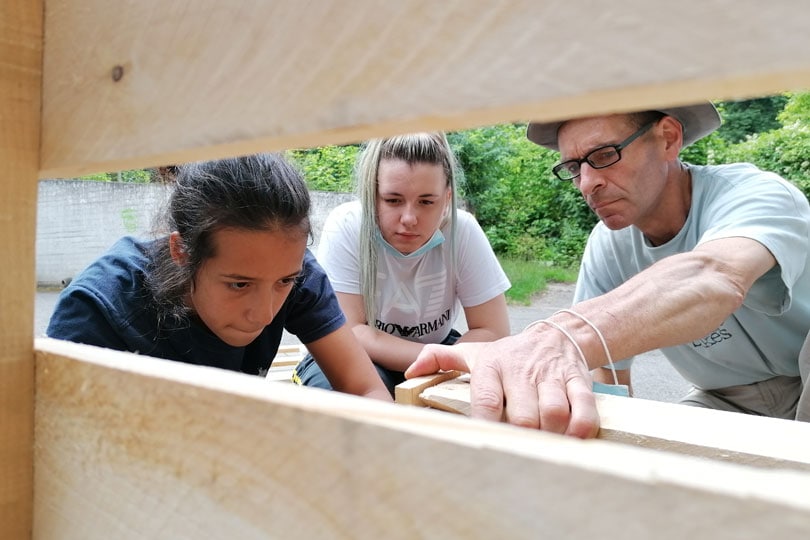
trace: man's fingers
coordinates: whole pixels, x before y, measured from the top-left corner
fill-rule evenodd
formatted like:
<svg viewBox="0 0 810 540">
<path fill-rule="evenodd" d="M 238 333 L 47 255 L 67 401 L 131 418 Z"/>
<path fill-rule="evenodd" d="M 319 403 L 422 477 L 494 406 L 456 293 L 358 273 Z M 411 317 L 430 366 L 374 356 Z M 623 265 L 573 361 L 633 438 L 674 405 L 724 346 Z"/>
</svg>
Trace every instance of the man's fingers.
<svg viewBox="0 0 810 540">
<path fill-rule="evenodd" d="M 520 384 L 503 384 L 507 391 L 505 395 L 505 410 L 504 419 L 511 424 L 582 438 L 592 438 L 597 435 L 599 427 L 599 417 L 589 378 L 582 376 L 573 376 L 565 383 L 559 380 L 548 379 L 532 385 L 530 376 Z M 497 419 L 493 411 L 487 418 Z M 504 398 L 492 392 L 493 397 Z"/>
<path fill-rule="evenodd" d="M 514 425 L 536 429 L 541 427 L 538 389 L 530 373 L 516 373 L 511 376 L 511 380 L 506 380 L 503 386 L 506 390 L 505 399 L 505 412 L 503 420 Z"/>
<path fill-rule="evenodd" d="M 495 421 L 501 421 L 504 416 L 504 391 L 505 385 L 497 368 L 491 364 L 483 364 L 472 375 L 470 383 L 471 417 Z"/>
<path fill-rule="evenodd" d="M 429 344 L 424 347 L 416 359 L 408 368 L 405 372 L 405 377 L 409 378 L 436 373 L 441 370 L 443 371 L 454 370 L 469 372 L 470 367 L 463 354 L 461 346 L 452 346 Z"/>
<path fill-rule="evenodd" d="M 540 420 L 540 429 L 561 434 L 565 433 L 569 424 L 571 413 L 568 396 L 566 392 L 566 386 L 559 381 L 551 380 L 542 381 L 538 386 L 538 404 Z"/>
<path fill-rule="evenodd" d="M 592 389 L 592 383 L 588 378 L 578 377 L 570 379 L 567 385 L 567 391 L 571 409 L 570 420 L 565 434 L 585 439 L 595 437 L 598 433 L 600 422 L 595 398 Z"/>
</svg>

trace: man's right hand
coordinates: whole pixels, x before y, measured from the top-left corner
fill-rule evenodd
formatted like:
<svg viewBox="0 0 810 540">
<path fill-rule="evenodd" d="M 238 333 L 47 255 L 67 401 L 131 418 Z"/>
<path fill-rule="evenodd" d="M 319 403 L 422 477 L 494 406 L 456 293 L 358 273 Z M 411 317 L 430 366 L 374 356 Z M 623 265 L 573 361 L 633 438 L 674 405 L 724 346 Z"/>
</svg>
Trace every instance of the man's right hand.
<svg viewBox="0 0 810 540">
<path fill-rule="evenodd" d="M 531 330 L 490 343 L 462 343 L 452 346 L 426 345 L 416 360 L 405 373 L 407 378 L 434 373 L 440 370 L 459 370 L 471 373 L 471 412 L 473 417 L 499 421 L 503 420 L 512 424 L 585 438 L 595 437 L 600 426 L 589 372 L 577 357 L 563 354 L 572 348 L 556 339 L 553 333 Z M 553 346 L 544 343 L 543 335 L 555 342 Z M 542 356 L 542 351 L 551 351 L 546 356 Z"/>
</svg>

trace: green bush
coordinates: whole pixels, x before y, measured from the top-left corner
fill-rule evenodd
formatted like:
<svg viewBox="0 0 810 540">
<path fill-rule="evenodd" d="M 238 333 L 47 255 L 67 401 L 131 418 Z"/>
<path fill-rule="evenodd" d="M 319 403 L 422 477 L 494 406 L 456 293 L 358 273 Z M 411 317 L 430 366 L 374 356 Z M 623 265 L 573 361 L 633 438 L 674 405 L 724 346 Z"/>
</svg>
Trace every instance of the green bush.
<svg viewBox="0 0 810 540">
<path fill-rule="evenodd" d="M 149 183 L 153 181 L 152 176 L 152 170 L 148 169 L 136 169 L 134 170 L 130 170 L 107 173 L 99 173 L 85 176 L 78 178 L 81 180 L 108 182 Z"/>
<path fill-rule="evenodd" d="M 596 218 L 590 211 L 578 192 L 570 182 L 561 182 L 552 175 L 551 168 L 558 158 L 558 153 L 542 148 L 527 140 L 525 136 L 526 124 L 505 124 L 452 133 L 448 135 L 465 173 L 466 180 L 465 199 L 484 229 L 497 254 L 522 260 L 541 260 L 563 266 L 577 266 L 588 233 L 596 222 Z"/>
<path fill-rule="evenodd" d="M 729 146 L 726 150 L 716 157 L 718 162 L 750 162 L 765 170 L 774 172 L 798 186 L 806 196 L 810 196 L 810 126 L 795 123 L 777 130 L 755 135 L 738 144 Z"/>
<path fill-rule="evenodd" d="M 751 162 L 764 170 L 771 171 L 794 183 L 806 196 L 810 197 L 810 92 L 799 94 L 787 94 L 787 100 L 784 109 L 776 116 L 782 127 L 747 136 L 744 140 L 734 144 L 715 143 L 709 155 L 709 163 Z"/>
<path fill-rule="evenodd" d="M 717 131 L 718 136 L 727 142 L 733 144 L 745 140 L 748 136 L 780 128 L 781 124 L 778 117 L 789 99 L 788 95 L 776 95 L 759 98 L 735 101 L 718 102 L 716 105 L 723 119 L 723 124 Z"/>
<path fill-rule="evenodd" d="M 303 172 L 307 183 L 310 189 L 322 191 L 349 192 L 353 190 L 352 174 L 359 149 L 359 145 L 346 145 L 344 146 L 329 146 L 310 149 L 289 151 L 287 155 Z"/>
</svg>

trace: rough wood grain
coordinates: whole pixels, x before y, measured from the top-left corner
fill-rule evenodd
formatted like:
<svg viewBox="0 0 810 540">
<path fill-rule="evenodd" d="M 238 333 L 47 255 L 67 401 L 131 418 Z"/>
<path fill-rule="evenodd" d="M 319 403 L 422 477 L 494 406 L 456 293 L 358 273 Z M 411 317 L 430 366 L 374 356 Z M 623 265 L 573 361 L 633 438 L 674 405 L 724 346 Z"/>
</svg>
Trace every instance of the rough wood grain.
<svg viewBox="0 0 810 540">
<path fill-rule="evenodd" d="M 390 404 L 315 389 L 269 383 L 261 378 L 44 339 L 37 340 L 35 538 L 42 540 L 253 538 L 515 538 L 685 538 L 703 534 L 716 538 L 805 538 L 810 526 L 810 474 L 785 470 L 763 470 L 600 441 L 585 441 L 413 407 Z"/>
<path fill-rule="evenodd" d="M 782 467 L 810 471 L 810 424 L 685 406 L 681 405 L 601 394 L 596 394 L 601 426 L 598 438 L 657 450 L 668 451 L 767 468 Z M 424 388 L 420 394 L 421 403 L 432 408 L 464 415 L 470 415 L 470 396 L 469 377 L 465 375 Z"/>
<path fill-rule="evenodd" d="M 213 158 L 250 152 L 356 141 L 372 136 L 424 129 L 454 129 L 515 120 L 560 118 L 714 99 L 739 98 L 810 86 L 810 13 L 802 0 L 763 4 L 755 1 L 601 2 L 447 0 L 355 1 L 272 2 L 51 0 L 47 3 L 44 66 L 40 69 L 42 3 L 35 0 L 11 0 L 0 7 L 0 155 L 3 159 L 0 241 L 10 259 L 0 284 L 0 479 L 0 537 L 28 538 L 31 525 L 31 365 L 35 168 L 43 178 Z M 705 534 L 715 538 L 805 538 L 810 527 L 810 478 L 806 472 L 755 468 L 598 440 L 585 442 L 411 407 L 400 407 L 213 370 L 44 340 L 37 341 L 34 532 L 37 539 L 375 537 L 411 538 L 426 534 L 444 538 L 689 538 Z M 807 447 L 781 424 L 765 420 L 746 434 L 786 441 L 802 453 Z M 39 141 L 40 75 L 43 71 L 42 137 Z M 761 447 L 749 447 L 750 455 L 767 455 Z"/>
<path fill-rule="evenodd" d="M 39 157 L 40 96 L 42 65 L 42 2 L 37 0 L 5 0 L 0 5 L 0 248 L 3 254 L 2 275 L 0 279 L 0 539 L 30 538 L 32 525 L 33 483 L 33 377 L 34 367 L 32 351 L 35 283 L 34 269 L 35 222 Z"/>
<path fill-rule="evenodd" d="M 772 1 L 765 10 L 757 0 L 656 2 L 629 0 L 620 3 L 513 0 L 402 0 L 398 1 L 354 0 L 350 8 L 341 0 L 317 0 L 304 5 L 294 2 L 196 0 L 119 2 L 103 0 L 51 0 L 47 12 L 43 117 L 42 178 L 180 162 L 254 152 L 360 141 L 372 136 L 426 129 L 456 129 L 499 122 L 566 117 L 688 102 L 700 99 L 738 98 L 810 86 L 810 11 L 803 0 Z"/>
<path fill-rule="evenodd" d="M 448 380 L 445 382 L 424 388 L 419 396 L 422 403 L 426 406 L 437 409 L 467 416 L 471 416 L 470 390 L 469 383 L 469 375 L 465 374 L 456 378 Z"/>
</svg>

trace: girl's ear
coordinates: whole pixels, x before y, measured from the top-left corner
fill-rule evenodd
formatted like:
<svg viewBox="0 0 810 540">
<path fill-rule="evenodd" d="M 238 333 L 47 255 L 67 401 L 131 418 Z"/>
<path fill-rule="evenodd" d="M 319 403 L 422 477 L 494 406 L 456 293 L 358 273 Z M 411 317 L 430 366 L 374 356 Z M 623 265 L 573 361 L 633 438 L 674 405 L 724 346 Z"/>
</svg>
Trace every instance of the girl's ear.
<svg viewBox="0 0 810 540">
<path fill-rule="evenodd" d="M 444 209 L 442 213 L 442 219 L 439 227 L 443 227 L 448 221 L 452 212 L 451 208 L 452 202 L 452 189 L 448 188 L 446 191 L 444 203 Z"/>
<path fill-rule="evenodd" d="M 186 253 L 182 238 L 177 230 L 169 234 L 169 249 L 172 260 L 179 266 L 187 265 L 188 258 L 188 254 Z"/>
</svg>

